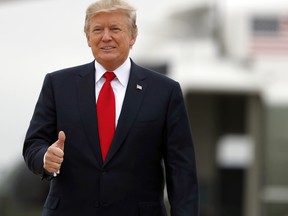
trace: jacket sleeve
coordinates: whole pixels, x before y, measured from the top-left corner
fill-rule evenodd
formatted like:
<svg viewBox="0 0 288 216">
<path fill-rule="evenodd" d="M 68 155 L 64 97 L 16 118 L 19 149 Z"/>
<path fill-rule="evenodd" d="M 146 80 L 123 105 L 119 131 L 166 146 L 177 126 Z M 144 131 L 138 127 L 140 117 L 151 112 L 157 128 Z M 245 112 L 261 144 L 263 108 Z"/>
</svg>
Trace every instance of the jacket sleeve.
<svg viewBox="0 0 288 216">
<path fill-rule="evenodd" d="M 171 94 L 167 115 L 165 149 L 164 162 L 165 160 L 166 180 L 168 197 L 171 209 L 171 216 L 198 216 L 199 212 L 198 203 L 198 184 L 196 170 L 195 154 L 189 122 L 181 89 L 179 83 L 176 83 Z"/>
<path fill-rule="evenodd" d="M 54 98 L 52 85 L 50 76 L 51 75 L 47 74 L 44 80 L 44 82 L 37 102 L 35 108 L 30 124 L 25 137 L 22 154 L 27 165 L 30 170 L 34 173 L 46 179 L 51 179 L 51 175 L 45 172 L 43 165 L 43 159 L 48 147 L 57 139 L 56 126 L 56 118 Z"/>
</svg>

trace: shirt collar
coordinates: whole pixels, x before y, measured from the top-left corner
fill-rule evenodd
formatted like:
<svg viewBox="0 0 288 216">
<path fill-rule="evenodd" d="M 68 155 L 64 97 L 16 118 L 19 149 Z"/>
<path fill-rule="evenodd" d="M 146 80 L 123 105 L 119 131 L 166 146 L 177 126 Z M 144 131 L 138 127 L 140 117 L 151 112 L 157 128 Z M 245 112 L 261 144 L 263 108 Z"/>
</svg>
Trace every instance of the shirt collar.
<svg viewBox="0 0 288 216">
<path fill-rule="evenodd" d="M 126 87 L 128 85 L 129 75 L 130 75 L 131 63 L 130 58 L 127 58 L 125 62 L 119 67 L 115 70 L 113 71 L 115 74 L 117 78 L 122 85 Z M 107 70 L 101 65 L 96 61 L 95 62 L 95 72 L 96 74 L 95 79 L 96 83 L 98 82 Z"/>
</svg>

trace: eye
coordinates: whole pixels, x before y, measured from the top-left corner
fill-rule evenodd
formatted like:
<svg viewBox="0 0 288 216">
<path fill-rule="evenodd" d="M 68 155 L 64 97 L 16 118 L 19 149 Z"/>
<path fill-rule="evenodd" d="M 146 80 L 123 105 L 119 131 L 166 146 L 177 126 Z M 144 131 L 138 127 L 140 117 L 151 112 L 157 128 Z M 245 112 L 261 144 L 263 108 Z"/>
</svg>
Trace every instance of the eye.
<svg viewBox="0 0 288 216">
<path fill-rule="evenodd" d="M 101 33 L 103 30 L 103 28 L 95 27 L 93 30 L 93 32 L 97 33 Z"/>
<path fill-rule="evenodd" d="M 121 29 L 117 27 L 113 27 L 111 30 L 113 31 L 111 32 L 117 33 L 121 31 Z"/>
</svg>

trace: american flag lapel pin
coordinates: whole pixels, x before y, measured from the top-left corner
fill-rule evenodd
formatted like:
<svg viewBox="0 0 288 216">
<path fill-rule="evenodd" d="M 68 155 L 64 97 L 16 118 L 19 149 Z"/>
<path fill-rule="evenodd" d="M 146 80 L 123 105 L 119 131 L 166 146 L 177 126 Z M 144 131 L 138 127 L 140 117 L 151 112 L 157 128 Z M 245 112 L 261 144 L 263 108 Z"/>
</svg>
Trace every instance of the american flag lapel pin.
<svg viewBox="0 0 288 216">
<path fill-rule="evenodd" d="M 137 91 L 138 90 L 142 90 L 142 86 L 138 84 L 136 86 Z"/>
</svg>

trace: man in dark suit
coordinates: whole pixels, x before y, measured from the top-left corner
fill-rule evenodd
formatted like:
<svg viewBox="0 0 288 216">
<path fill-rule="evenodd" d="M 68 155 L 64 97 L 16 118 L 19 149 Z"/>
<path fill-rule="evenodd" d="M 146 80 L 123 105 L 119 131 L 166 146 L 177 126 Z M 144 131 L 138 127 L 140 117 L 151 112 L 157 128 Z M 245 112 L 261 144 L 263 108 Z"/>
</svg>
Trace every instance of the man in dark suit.
<svg viewBox="0 0 288 216">
<path fill-rule="evenodd" d="M 47 74 L 26 135 L 23 150 L 23 155 L 27 165 L 35 174 L 39 175 L 44 179 L 51 180 L 49 193 L 43 208 L 43 216 L 165 216 L 167 212 L 164 206 L 164 187 L 166 183 L 172 216 L 198 216 L 198 187 L 193 144 L 187 115 L 181 90 L 178 83 L 169 78 L 136 65 L 129 57 L 129 52 L 135 42 L 137 35 L 136 15 L 135 9 L 122 0 L 101 0 L 88 7 L 86 14 L 85 33 L 95 59 L 92 63 L 70 68 Z"/>
</svg>

